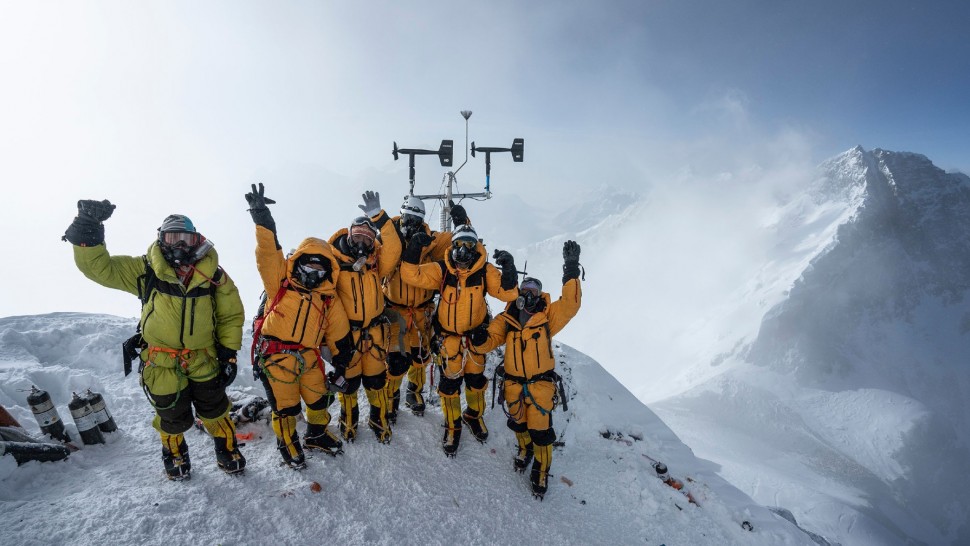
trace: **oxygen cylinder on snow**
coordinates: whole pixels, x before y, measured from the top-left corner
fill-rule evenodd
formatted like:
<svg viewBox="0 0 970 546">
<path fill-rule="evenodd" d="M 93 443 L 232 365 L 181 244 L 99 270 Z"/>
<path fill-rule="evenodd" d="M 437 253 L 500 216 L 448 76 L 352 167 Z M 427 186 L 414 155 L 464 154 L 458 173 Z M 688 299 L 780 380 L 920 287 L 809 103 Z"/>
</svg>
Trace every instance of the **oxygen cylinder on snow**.
<svg viewBox="0 0 970 546">
<path fill-rule="evenodd" d="M 102 432 L 98 427 L 97 417 L 89 404 L 75 392 L 72 400 L 68 406 L 82 440 L 85 445 L 97 444 L 105 442 Z"/>
<path fill-rule="evenodd" d="M 52 401 L 50 396 L 46 391 L 40 390 L 34 385 L 27 397 L 27 402 L 37 421 L 43 433 L 47 434 L 56 440 L 68 442 L 72 440 L 65 430 L 64 425 Z"/>
<path fill-rule="evenodd" d="M 96 417 L 99 429 L 105 433 L 110 433 L 117 430 L 117 426 L 106 406 L 105 402 L 101 394 L 92 391 L 88 389 L 83 397 L 85 402 L 89 404 Z"/>
</svg>

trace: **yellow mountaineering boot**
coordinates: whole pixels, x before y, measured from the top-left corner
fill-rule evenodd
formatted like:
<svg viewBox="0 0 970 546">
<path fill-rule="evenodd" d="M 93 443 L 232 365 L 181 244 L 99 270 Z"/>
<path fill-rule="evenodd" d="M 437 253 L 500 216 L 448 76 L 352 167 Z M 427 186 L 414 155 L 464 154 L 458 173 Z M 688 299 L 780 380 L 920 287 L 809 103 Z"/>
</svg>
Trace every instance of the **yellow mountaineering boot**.
<svg viewBox="0 0 970 546">
<path fill-rule="evenodd" d="M 214 419 L 201 418 L 204 426 L 214 440 L 217 463 L 218 467 L 228 474 L 238 474 L 244 471 L 246 464 L 246 460 L 238 449 L 235 437 L 235 427 L 229 416 L 229 407 L 221 417 Z"/>
<path fill-rule="evenodd" d="M 347 393 L 338 393 L 341 409 L 339 421 L 339 429 L 344 440 L 352 443 L 356 439 L 357 431 L 357 425 L 359 417 L 359 410 L 357 396 L 357 391 Z"/>
<path fill-rule="evenodd" d="M 386 417 L 388 405 L 388 400 L 385 388 L 373 389 L 364 389 L 370 404 L 370 413 L 368 421 L 368 425 L 375 434 L 379 442 L 384 443 L 389 443 L 391 438 L 392 431 Z"/>
<path fill-rule="evenodd" d="M 341 440 L 332 432 L 327 428 L 331 418 L 328 409 L 318 410 L 307 407 L 307 428 L 304 437 L 304 444 L 307 449 L 316 449 L 333 456 L 343 453 Z"/>
<path fill-rule="evenodd" d="M 442 443 L 443 449 L 447 457 L 455 457 L 459 446 L 462 426 L 461 421 L 461 404 L 459 394 L 447 395 L 440 395 L 442 409 L 444 414 L 444 423 L 445 431 Z"/>
<path fill-rule="evenodd" d="M 403 375 L 395 377 L 388 375 L 384 389 L 387 402 L 386 421 L 391 424 L 396 424 L 397 414 L 400 403 L 400 389 L 403 379 Z"/>
<path fill-rule="evenodd" d="M 423 416 L 425 409 L 425 402 L 422 393 L 425 381 L 425 377 L 426 365 L 414 363 L 409 369 L 407 374 L 408 380 L 406 387 L 405 402 L 405 406 L 411 410 L 414 415 L 419 416 Z"/>
<path fill-rule="evenodd" d="M 301 447 L 296 429 L 296 417 L 292 415 L 282 416 L 275 412 L 272 413 L 272 427 L 277 439 L 277 447 L 283 459 L 284 463 L 291 468 L 301 470 L 306 468 L 305 457 Z"/>
<path fill-rule="evenodd" d="M 530 435 L 527 430 L 520 432 L 515 432 L 518 448 L 517 452 L 513 460 L 513 467 L 516 472 L 523 473 L 533 459 L 533 443 Z"/>
<path fill-rule="evenodd" d="M 191 479 L 191 467 L 187 445 L 182 434 L 169 434 L 160 431 L 163 448 L 162 452 L 163 456 L 163 460 L 166 476 L 169 480 L 179 481 Z"/>
<path fill-rule="evenodd" d="M 477 389 L 466 388 L 465 392 L 467 405 L 467 409 L 463 412 L 461 417 L 463 422 L 469 426 L 474 437 L 481 443 L 486 443 L 488 436 L 488 431 L 486 426 L 482 417 L 485 409 L 485 388 Z"/>
<path fill-rule="evenodd" d="M 532 466 L 530 479 L 532 488 L 533 496 L 538 499 L 542 500 L 547 490 L 547 484 L 548 472 L 551 465 L 552 453 L 552 444 L 541 446 L 536 445 L 534 448 L 535 459 Z"/>
</svg>

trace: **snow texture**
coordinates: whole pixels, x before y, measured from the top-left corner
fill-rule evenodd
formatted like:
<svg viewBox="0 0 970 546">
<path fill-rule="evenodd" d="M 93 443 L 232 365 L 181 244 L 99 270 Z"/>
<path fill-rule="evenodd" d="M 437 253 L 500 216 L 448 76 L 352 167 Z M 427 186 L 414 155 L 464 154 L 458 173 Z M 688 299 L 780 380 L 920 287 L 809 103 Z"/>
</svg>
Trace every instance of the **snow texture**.
<svg viewBox="0 0 970 546">
<path fill-rule="evenodd" d="M 514 439 L 498 406 L 485 415 L 492 436 L 484 445 L 465 438 L 455 459 L 447 459 L 440 449 L 441 413 L 435 405 L 421 418 L 402 411 L 390 445 L 379 444 L 366 428 L 341 457 L 313 456 L 304 472 L 281 467 L 273 433 L 265 420 L 241 425 L 239 433 L 255 435 L 242 449 L 249 461 L 245 475 L 231 478 L 216 468 L 210 439 L 194 428 L 186 434 L 193 460 L 193 479 L 179 483 L 164 479 L 157 434 L 150 425 L 152 411 L 134 375 L 122 378 L 119 346 L 135 327 L 134 321 L 104 315 L 60 314 L 0 318 L 0 401 L 35 437 L 41 434 L 25 400 L 32 384 L 50 393 L 72 437 L 78 438 L 66 407 L 72 392 L 89 388 L 102 393 L 121 430 L 107 435 L 107 444 L 84 446 L 63 462 L 15 464 L 11 456 L 0 457 L 0 527 L 6 544 L 305 544 L 316 539 L 351 544 L 429 544 L 529 542 L 539 544 L 794 545 L 815 543 L 784 518 L 759 505 L 717 475 L 717 466 L 697 458 L 653 413 L 591 359 L 557 342 L 558 367 L 568 385 L 569 411 L 557 410 L 555 424 L 562 446 L 555 449 L 549 493 L 542 502 L 532 499 L 526 476 L 514 473 L 511 466 Z M 656 478 L 651 459 L 663 460 L 699 502 L 700 508 Z M 230 393 L 240 400 L 262 392 L 243 369 Z M 753 532 L 742 529 L 743 520 L 753 524 Z M 489 370 L 497 363 L 491 354 Z"/>
</svg>

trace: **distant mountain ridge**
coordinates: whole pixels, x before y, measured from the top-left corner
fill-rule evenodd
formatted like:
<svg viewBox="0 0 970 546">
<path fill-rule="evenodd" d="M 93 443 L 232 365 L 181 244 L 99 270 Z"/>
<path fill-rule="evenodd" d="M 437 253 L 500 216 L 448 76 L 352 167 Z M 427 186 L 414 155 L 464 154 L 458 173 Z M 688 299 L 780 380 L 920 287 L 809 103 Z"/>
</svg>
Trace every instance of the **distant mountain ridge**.
<svg viewBox="0 0 970 546">
<path fill-rule="evenodd" d="M 766 312 L 756 337 L 733 351 L 734 368 L 688 393 L 653 406 L 666 421 L 671 412 L 695 412 L 694 420 L 714 419 L 710 426 L 737 429 L 743 435 L 771 434 L 779 446 L 787 442 L 819 477 L 819 498 L 847 485 L 864 496 L 850 504 L 872 521 L 855 529 L 824 519 L 837 516 L 837 511 L 817 510 L 807 523 L 827 536 L 878 536 L 880 542 L 970 543 L 970 478 L 964 467 L 970 455 L 970 372 L 965 368 L 970 342 L 970 178 L 960 173 L 946 173 L 921 154 L 854 148 L 821 164 L 814 184 L 793 201 L 804 200 L 779 221 L 777 229 L 794 233 L 828 213 L 837 228 L 790 287 L 788 294 Z M 707 428 L 684 434 L 689 418 L 672 427 L 694 446 Z M 759 422 L 759 429 L 746 428 L 741 418 Z M 738 395 L 748 402 L 737 404 Z"/>
</svg>

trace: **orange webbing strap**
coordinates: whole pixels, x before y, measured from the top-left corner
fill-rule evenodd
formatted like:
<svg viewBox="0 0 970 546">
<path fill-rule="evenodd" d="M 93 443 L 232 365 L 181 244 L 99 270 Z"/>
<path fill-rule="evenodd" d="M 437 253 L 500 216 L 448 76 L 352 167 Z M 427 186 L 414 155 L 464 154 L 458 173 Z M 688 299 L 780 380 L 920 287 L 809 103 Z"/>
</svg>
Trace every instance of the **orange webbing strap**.
<svg viewBox="0 0 970 546">
<path fill-rule="evenodd" d="M 154 365 L 154 356 L 159 353 L 164 353 L 169 355 L 178 363 L 180 368 L 185 372 L 187 372 L 188 366 L 188 361 L 194 351 L 189 349 L 172 349 L 154 346 L 149 346 L 148 351 L 148 362 L 150 365 Z"/>
</svg>

